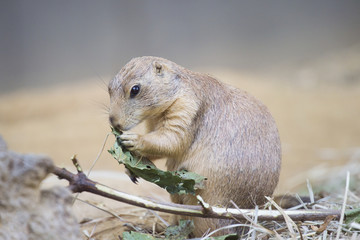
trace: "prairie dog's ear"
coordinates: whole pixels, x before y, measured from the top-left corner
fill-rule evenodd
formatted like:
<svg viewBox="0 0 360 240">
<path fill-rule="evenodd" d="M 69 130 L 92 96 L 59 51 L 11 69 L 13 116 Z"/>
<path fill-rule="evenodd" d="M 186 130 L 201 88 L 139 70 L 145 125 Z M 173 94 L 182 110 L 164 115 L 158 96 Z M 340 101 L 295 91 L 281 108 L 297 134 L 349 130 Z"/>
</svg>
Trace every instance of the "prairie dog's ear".
<svg viewBox="0 0 360 240">
<path fill-rule="evenodd" d="M 158 75 L 162 75 L 164 68 L 160 63 L 156 62 L 154 64 L 155 73 Z"/>
</svg>

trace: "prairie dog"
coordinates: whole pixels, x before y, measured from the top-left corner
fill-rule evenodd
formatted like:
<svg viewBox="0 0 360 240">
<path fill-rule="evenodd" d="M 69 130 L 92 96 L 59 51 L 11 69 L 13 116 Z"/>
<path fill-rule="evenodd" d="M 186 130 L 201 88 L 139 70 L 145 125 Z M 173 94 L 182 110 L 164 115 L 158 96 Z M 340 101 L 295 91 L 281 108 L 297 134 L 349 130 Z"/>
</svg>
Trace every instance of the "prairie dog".
<svg viewBox="0 0 360 240">
<path fill-rule="evenodd" d="M 261 102 L 244 91 L 235 88 L 220 82 L 214 78 L 204 74 L 193 72 L 165 59 L 156 57 L 141 57 L 131 59 L 109 83 L 110 106 L 109 117 L 111 125 L 117 129 L 125 132 L 120 137 L 122 142 L 129 150 L 148 157 L 167 157 L 166 167 L 171 171 L 183 169 L 200 174 L 207 177 L 206 188 L 197 192 L 208 204 L 229 207 L 231 199 L 241 208 L 250 208 L 264 203 L 264 196 L 271 196 L 278 182 L 281 163 L 281 146 L 278 132 L 275 122 L 267 109 Z M 195 226 L 194 235 L 198 237 L 209 229 L 214 230 L 220 227 L 231 224 L 234 220 L 225 220 L 193 218 Z M 194 195 L 172 195 L 172 201 L 183 204 L 198 204 Z M 148 122 L 149 132 L 143 135 L 127 132 L 144 120 Z M 228 232 L 241 231 L 232 229 Z"/>
</svg>

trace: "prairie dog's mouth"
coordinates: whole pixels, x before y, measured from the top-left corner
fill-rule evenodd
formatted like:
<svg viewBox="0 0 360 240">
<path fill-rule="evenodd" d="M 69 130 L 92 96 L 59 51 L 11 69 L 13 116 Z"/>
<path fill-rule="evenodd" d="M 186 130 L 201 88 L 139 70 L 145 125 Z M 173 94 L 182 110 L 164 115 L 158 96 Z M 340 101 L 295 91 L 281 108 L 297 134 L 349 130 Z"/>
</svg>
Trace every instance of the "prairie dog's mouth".
<svg viewBox="0 0 360 240">
<path fill-rule="evenodd" d="M 129 117 L 124 119 L 124 118 L 115 113 L 113 114 L 109 114 L 109 122 L 111 126 L 115 129 L 120 132 L 124 131 L 128 131 L 140 124 L 147 119 L 143 119 L 139 116 L 129 116 Z"/>
</svg>

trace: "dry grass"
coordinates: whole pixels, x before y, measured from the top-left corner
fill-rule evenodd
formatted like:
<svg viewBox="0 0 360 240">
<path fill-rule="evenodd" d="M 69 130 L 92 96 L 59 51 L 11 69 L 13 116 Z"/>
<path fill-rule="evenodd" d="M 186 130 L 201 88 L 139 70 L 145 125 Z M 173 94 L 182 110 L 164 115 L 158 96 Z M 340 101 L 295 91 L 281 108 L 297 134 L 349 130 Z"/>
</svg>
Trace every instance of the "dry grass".
<svg viewBox="0 0 360 240">
<path fill-rule="evenodd" d="M 360 234 L 360 228 L 359 224 L 342 224 L 338 221 L 334 221 L 330 219 L 325 219 L 322 221 L 316 221 L 294 222 L 289 219 L 285 222 L 270 221 L 262 222 L 256 222 L 250 218 L 248 223 L 241 223 L 240 226 L 248 226 L 250 230 L 240 238 L 243 239 L 356 239 Z M 150 234 L 157 237 L 164 237 L 163 233 L 166 226 L 164 222 L 169 222 L 171 217 L 170 214 L 162 213 L 155 214 L 151 211 L 145 209 L 141 209 L 130 206 L 116 210 L 111 213 L 113 215 L 120 214 L 117 216 L 110 216 L 86 221 L 82 223 L 82 227 L 84 235 L 84 239 L 117 239 L 117 236 L 122 236 L 123 231 L 135 231 Z M 317 200 L 314 204 L 308 205 L 308 208 L 315 209 L 341 209 L 343 203 L 347 210 L 360 207 L 359 199 L 353 192 L 349 191 L 347 195 L 348 199 L 345 203 L 343 194 L 334 194 L 326 196 L 324 198 Z M 236 227 L 240 224 L 232 226 L 224 226 L 229 228 Z"/>
</svg>

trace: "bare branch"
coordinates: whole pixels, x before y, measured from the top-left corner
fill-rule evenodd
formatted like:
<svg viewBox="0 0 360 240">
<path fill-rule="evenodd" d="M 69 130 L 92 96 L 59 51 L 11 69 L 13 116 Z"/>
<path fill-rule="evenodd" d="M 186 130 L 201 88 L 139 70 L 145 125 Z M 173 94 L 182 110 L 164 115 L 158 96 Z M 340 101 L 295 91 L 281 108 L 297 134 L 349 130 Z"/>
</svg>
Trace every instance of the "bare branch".
<svg viewBox="0 0 360 240">
<path fill-rule="evenodd" d="M 111 188 L 91 180 L 80 170 L 76 175 L 63 168 L 55 167 L 53 173 L 61 179 L 66 179 L 69 183 L 70 190 L 75 193 L 88 192 L 108 198 L 140 207 L 158 211 L 181 215 L 208 218 L 225 218 L 230 219 L 235 218 L 239 220 L 247 220 L 244 215 L 252 217 L 256 214 L 259 221 L 269 220 L 267 221 L 284 221 L 284 216 L 279 210 L 258 210 L 257 213 L 252 209 L 219 208 L 220 207 L 208 206 L 206 210 L 200 205 L 184 205 L 172 203 L 167 203 L 146 199 L 128 194 Z M 294 221 L 319 220 L 323 220 L 330 215 L 335 215 L 335 219 L 339 219 L 341 215 L 340 211 L 334 210 L 291 210 L 283 211 Z M 77 170 L 81 169 L 80 165 L 77 162 Z"/>
</svg>

